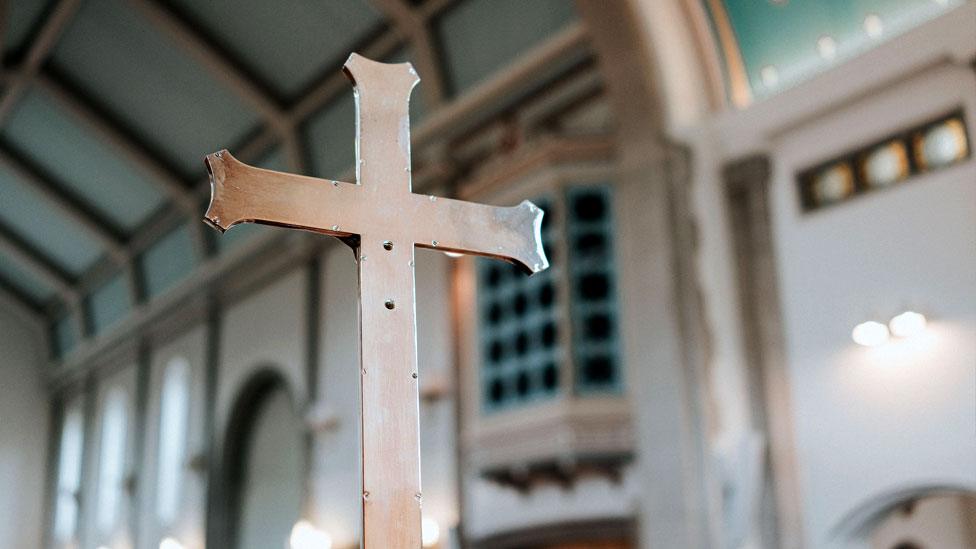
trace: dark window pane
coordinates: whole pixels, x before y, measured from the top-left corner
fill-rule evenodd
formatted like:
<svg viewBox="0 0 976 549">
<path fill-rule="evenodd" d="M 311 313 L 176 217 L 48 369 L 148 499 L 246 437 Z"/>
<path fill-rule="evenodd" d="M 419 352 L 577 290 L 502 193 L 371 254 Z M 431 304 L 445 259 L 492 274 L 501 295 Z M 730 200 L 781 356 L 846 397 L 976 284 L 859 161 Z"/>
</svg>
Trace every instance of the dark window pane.
<svg viewBox="0 0 976 549">
<path fill-rule="evenodd" d="M 609 316 L 605 314 L 599 313 L 588 316 L 585 321 L 586 337 L 591 340 L 603 340 L 610 336 L 612 328 L 612 322 Z"/>
<path fill-rule="evenodd" d="M 519 396 L 523 397 L 527 395 L 529 391 L 530 385 L 529 375 L 525 372 L 521 372 L 516 379 L 516 390 Z"/>
<path fill-rule="evenodd" d="M 546 390 L 554 390 L 558 384 L 558 370 L 555 364 L 549 363 L 543 370 L 543 374 L 542 378 L 543 386 Z"/>
<path fill-rule="evenodd" d="M 544 347 L 548 348 L 554 346 L 556 341 L 557 329 L 555 323 L 549 322 L 543 327 L 542 332 L 542 342 Z"/>
<path fill-rule="evenodd" d="M 603 196 L 598 193 L 585 193 L 577 196 L 574 201 L 574 212 L 577 219 L 584 221 L 596 221 L 602 219 L 606 214 L 606 205 Z"/>
<path fill-rule="evenodd" d="M 504 385 L 501 381 L 496 379 L 490 384 L 489 395 L 489 399 L 491 403 L 496 404 L 501 403 L 505 398 L 505 389 Z"/>
<path fill-rule="evenodd" d="M 584 300 L 591 301 L 606 299 L 609 293 L 609 282 L 607 276 L 602 273 L 586 274 L 579 278 L 581 296 Z"/>
<path fill-rule="evenodd" d="M 587 381 L 591 383 L 606 383 L 612 380 L 614 374 L 613 361 L 607 356 L 593 356 L 586 359 L 583 371 Z"/>
</svg>

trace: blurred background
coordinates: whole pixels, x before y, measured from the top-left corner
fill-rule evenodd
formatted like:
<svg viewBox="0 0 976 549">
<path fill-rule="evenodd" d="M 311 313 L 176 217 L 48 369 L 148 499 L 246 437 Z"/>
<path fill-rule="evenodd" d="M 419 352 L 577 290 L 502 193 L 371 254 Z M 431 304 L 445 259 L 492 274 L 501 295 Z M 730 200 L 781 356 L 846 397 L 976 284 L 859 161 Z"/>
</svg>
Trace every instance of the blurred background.
<svg viewBox="0 0 976 549">
<path fill-rule="evenodd" d="M 411 99 L 413 191 L 500 205 L 531 199 L 546 211 L 543 237 L 552 268 L 528 279 L 506 263 L 417 250 L 424 547 L 447 549 L 799 548 L 960 549 L 976 547 L 976 174 L 971 145 L 976 122 L 976 4 L 960 0 L 79 0 L 0 0 L 0 547 L 102 549 L 343 549 L 358 547 L 360 534 L 357 273 L 350 248 L 330 237 L 254 225 L 237 226 L 221 236 L 201 223 L 210 192 L 202 157 L 223 147 L 253 166 L 354 182 L 356 107 L 341 65 L 353 50 L 378 61 L 412 63 L 422 78 Z"/>
</svg>

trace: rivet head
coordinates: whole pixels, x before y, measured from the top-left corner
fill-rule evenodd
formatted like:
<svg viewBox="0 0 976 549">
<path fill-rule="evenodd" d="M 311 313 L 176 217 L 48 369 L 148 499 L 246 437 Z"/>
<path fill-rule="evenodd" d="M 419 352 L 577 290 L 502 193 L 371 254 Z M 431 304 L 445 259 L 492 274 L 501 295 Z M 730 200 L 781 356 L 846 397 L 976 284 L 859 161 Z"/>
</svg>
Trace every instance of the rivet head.
<svg viewBox="0 0 976 549">
<path fill-rule="evenodd" d="M 338 225 L 333 225 L 331 228 L 331 230 L 336 231 L 340 230 Z"/>
<path fill-rule="evenodd" d="M 215 155 L 217 158 L 221 158 L 222 156 L 222 151 L 219 151 L 215 153 Z"/>
<path fill-rule="evenodd" d="M 428 195 L 430 196 L 428 197 L 431 202 L 435 202 L 437 199 L 437 197 L 432 195 Z"/>
<path fill-rule="evenodd" d="M 419 492 L 414 495 L 415 500 L 416 500 L 419 502 L 423 501 L 422 500 L 422 494 Z"/>
<path fill-rule="evenodd" d="M 394 246 L 392 241 L 388 240 L 383 241 L 383 248 L 388 251 L 392 250 Z"/>
<path fill-rule="evenodd" d="M 384 302 L 384 306 L 389 310 L 393 310 L 395 307 L 395 301 L 391 299 L 389 299 Z"/>
<path fill-rule="evenodd" d="M 432 244 L 433 247 L 437 247 L 439 243 L 437 240 L 433 240 L 431 244 Z"/>
<path fill-rule="evenodd" d="M 367 256 L 365 255 L 364 255 L 360 257 L 360 261 L 363 262 L 365 262 L 367 260 Z"/>
<path fill-rule="evenodd" d="M 410 260 L 409 262 L 408 260 L 408 265 L 412 267 L 416 266 L 414 260 Z"/>
<path fill-rule="evenodd" d="M 364 368 L 361 370 L 362 376 L 366 376 L 367 372 L 368 371 Z"/>
<path fill-rule="evenodd" d="M 369 492 L 368 491 L 364 491 L 363 494 L 363 499 L 364 501 L 368 500 L 369 496 Z"/>
<path fill-rule="evenodd" d="M 419 373 L 415 372 L 411 374 L 413 379 L 417 379 L 418 378 L 418 374 Z"/>
<path fill-rule="evenodd" d="M 533 270 L 537 272 L 541 270 L 541 264 L 537 263 L 535 263 L 533 267 Z"/>
<path fill-rule="evenodd" d="M 339 182 L 335 180 L 332 180 L 332 184 L 334 187 L 338 187 L 339 186 Z"/>
<path fill-rule="evenodd" d="M 410 172 L 411 170 L 410 166 L 406 166 L 408 167 L 405 167 L 405 172 Z"/>
</svg>

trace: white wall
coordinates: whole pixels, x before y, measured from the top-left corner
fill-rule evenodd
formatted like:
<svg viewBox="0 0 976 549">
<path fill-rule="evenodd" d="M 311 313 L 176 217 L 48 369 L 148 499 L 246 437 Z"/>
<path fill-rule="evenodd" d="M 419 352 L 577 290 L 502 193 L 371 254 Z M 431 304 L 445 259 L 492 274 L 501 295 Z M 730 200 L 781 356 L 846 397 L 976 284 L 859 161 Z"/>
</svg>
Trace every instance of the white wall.
<svg viewBox="0 0 976 549">
<path fill-rule="evenodd" d="M 782 134 L 773 147 L 774 171 L 772 193 L 774 243 L 779 271 L 790 379 L 794 396 L 797 442 L 808 547 L 846 546 L 847 540 L 833 533 L 845 516 L 878 495 L 911 485 L 940 484 L 976 486 L 976 267 L 976 162 L 915 178 L 908 183 L 811 214 L 800 214 L 795 171 L 964 105 L 969 118 L 970 135 L 974 135 L 976 77 L 967 67 L 939 67 Z M 849 335 L 854 324 L 872 319 L 884 322 L 909 307 L 929 316 L 931 328 L 921 338 L 868 349 L 853 345 Z"/>
<path fill-rule="evenodd" d="M 41 547 L 46 472 L 45 467 L 47 446 L 49 402 L 42 381 L 46 355 L 42 339 L 6 310 L 0 309 L 0 487 L 0 547 Z"/>
</svg>

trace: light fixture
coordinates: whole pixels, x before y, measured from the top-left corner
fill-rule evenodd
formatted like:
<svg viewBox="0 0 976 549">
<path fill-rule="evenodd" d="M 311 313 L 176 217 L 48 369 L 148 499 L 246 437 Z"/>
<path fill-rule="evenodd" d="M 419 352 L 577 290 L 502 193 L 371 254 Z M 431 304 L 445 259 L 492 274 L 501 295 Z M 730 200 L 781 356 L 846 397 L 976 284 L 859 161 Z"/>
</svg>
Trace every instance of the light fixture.
<svg viewBox="0 0 976 549">
<path fill-rule="evenodd" d="M 778 71 L 774 65 L 765 65 L 760 70 L 760 76 L 764 86 L 768 88 L 775 88 L 779 82 L 779 78 Z"/>
<path fill-rule="evenodd" d="M 852 331 L 852 338 L 854 342 L 860 345 L 868 347 L 874 347 L 882 344 L 888 341 L 890 335 L 888 326 L 879 322 L 873 321 L 868 321 L 857 325 Z"/>
<path fill-rule="evenodd" d="M 333 543 L 330 535 L 326 532 L 315 527 L 308 520 L 300 520 L 294 525 L 289 538 L 289 544 L 291 549 L 331 549 Z"/>
<path fill-rule="evenodd" d="M 422 545 L 426 548 L 435 547 L 438 543 L 440 539 L 440 527 L 437 521 L 431 518 L 426 517 L 422 519 Z"/>
<path fill-rule="evenodd" d="M 876 14 L 871 13 L 865 16 L 863 23 L 863 27 L 867 35 L 871 38 L 875 39 L 880 37 L 883 33 L 884 27 L 882 19 Z"/>
<path fill-rule="evenodd" d="M 166 537 L 160 541 L 159 549 L 184 549 L 184 546 L 180 542 L 175 539 L 171 537 Z"/>
<path fill-rule="evenodd" d="M 827 60 L 832 60 L 836 55 L 836 42 L 830 35 L 823 35 L 817 41 L 817 49 L 821 57 Z"/>
<path fill-rule="evenodd" d="M 927 324 L 927 320 L 925 316 L 919 313 L 912 311 L 906 311 L 892 318 L 889 324 L 891 334 L 900 338 L 908 338 L 919 334 L 925 330 Z"/>
</svg>

